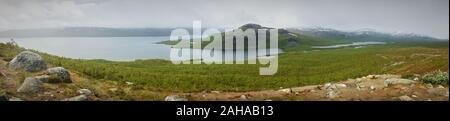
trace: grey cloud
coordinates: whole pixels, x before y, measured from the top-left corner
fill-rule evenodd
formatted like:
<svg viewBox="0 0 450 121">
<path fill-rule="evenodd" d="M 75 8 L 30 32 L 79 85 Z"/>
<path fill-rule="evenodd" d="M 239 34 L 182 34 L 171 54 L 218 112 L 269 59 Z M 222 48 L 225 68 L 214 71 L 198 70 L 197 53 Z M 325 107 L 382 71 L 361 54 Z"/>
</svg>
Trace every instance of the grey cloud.
<svg viewBox="0 0 450 121">
<path fill-rule="evenodd" d="M 0 0 L 0 30 L 28 28 L 56 27 L 69 26 L 93 26 L 116 27 L 187 27 L 191 26 L 193 20 L 201 20 L 204 27 L 236 27 L 246 23 L 257 23 L 268 26 L 279 27 L 286 27 L 319 26 L 345 30 L 353 30 L 363 28 L 373 28 L 377 30 L 391 32 L 410 32 L 429 35 L 441 38 L 448 38 L 449 34 L 449 0 L 338 0 L 225 0 L 111 0 Z"/>
</svg>

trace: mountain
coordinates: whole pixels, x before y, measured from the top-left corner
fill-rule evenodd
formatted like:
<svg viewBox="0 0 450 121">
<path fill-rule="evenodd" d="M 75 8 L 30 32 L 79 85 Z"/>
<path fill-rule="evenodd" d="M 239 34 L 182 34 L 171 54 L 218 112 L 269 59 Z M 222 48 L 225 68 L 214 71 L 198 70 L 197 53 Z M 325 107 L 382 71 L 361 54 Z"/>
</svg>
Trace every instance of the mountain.
<svg viewBox="0 0 450 121">
<path fill-rule="evenodd" d="M 395 42 L 404 42 L 409 41 L 407 42 L 416 41 L 443 41 L 440 39 L 434 38 L 429 36 L 411 33 L 391 33 L 379 32 L 375 30 L 371 29 L 363 29 L 355 31 L 341 31 L 333 29 L 327 28 L 315 27 L 317 28 L 301 28 L 303 29 L 291 28 L 287 30 L 291 32 L 298 34 L 316 37 L 327 39 L 341 40 L 352 41 L 377 41 L 390 42 L 388 41 Z"/>
<path fill-rule="evenodd" d="M 327 28 L 315 27 L 317 28 L 279 28 L 279 35 L 281 44 L 287 44 L 291 46 L 298 44 L 302 41 L 303 44 L 308 43 L 316 45 L 341 43 L 345 42 L 366 41 L 399 42 L 426 41 L 443 41 L 429 36 L 410 33 L 387 33 L 381 32 L 371 29 L 363 29 L 355 31 L 343 31 Z M 9 38 L 18 37 L 121 37 L 144 36 L 170 36 L 171 32 L 174 28 L 117 28 L 95 27 L 66 27 L 64 28 L 31 29 L 11 30 L 0 32 L 0 37 L 5 37 Z M 273 29 L 275 28 L 262 26 L 258 24 L 250 23 L 240 26 L 238 29 L 246 30 L 250 28 L 253 29 Z M 186 29 L 192 33 L 191 28 Z"/>
<path fill-rule="evenodd" d="M 57 28 L 35 29 L 27 29 L 15 30 L 11 30 L 0 32 L 0 37 L 116 37 L 139 36 L 169 36 L 171 32 L 174 28 L 117 28 L 95 27 L 66 27 L 64 28 Z"/>
</svg>

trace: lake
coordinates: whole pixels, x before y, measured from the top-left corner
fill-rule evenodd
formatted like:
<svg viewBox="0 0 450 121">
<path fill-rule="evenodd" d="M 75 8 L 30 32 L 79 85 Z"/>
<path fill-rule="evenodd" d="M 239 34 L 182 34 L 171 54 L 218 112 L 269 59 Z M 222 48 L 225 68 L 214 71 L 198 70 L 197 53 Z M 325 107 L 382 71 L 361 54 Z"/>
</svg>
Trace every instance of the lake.
<svg viewBox="0 0 450 121">
<path fill-rule="evenodd" d="M 77 59 L 101 59 L 117 61 L 132 61 L 138 59 L 161 59 L 170 60 L 170 56 L 171 46 L 162 44 L 154 44 L 161 41 L 167 40 L 171 37 L 166 37 L 51 37 L 29 38 L 14 38 L 14 41 L 20 46 L 29 49 L 37 50 L 43 52 L 59 56 Z M 0 42 L 9 42 L 11 38 L 0 38 Z M 201 53 L 201 50 L 194 49 L 193 52 L 195 55 Z M 237 51 L 235 52 L 241 54 L 246 53 L 243 51 Z M 217 60 L 222 58 L 215 58 L 211 58 L 211 60 Z M 225 51 L 225 53 L 234 53 L 231 51 Z M 241 60 L 246 58 L 236 58 L 236 60 Z M 274 50 L 269 50 L 272 55 Z M 282 52 L 279 48 L 278 52 Z"/>
<path fill-rule="evenodd" d="M 386 44 L 385 42 L 352 42 L 354 43 L 346 44 L 339 44 L 335 45 L 323 46 L 312 46 L 312 48 L 321 49 L 339 48 L 348 47 L 352 47 L 359 48 L 370 45 L 373 45 Z"/>
<path fill-rule="evenodd" d="M 43 52 L 55 55 L 77 59 L 102 59 L 118 61 L 131 61 L 137 59 L 169 59 L 170 45 L 154 44 L 154 43 L 165 40 L 169 40 L 169 37 L 51 37 L 45 38 L 14 38 L 14 41 L 20 46 L 29 49 L 37 50 Z M 1 38 L 0 42 L 5 42 L 10 41 L 10 38 Z"/>
</svg>

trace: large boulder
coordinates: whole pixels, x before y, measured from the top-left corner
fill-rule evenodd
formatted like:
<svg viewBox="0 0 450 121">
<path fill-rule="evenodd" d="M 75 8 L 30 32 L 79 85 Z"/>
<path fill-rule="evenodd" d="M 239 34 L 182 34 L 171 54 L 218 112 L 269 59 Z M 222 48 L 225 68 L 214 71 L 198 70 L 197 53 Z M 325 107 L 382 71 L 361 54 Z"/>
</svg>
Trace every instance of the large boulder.
<svg viewBox="0 0 450 121">
<path fill-rule="evenodd" d="M 9 63 L 9 68 L 16 69 L 22 69 L 29 72 L 34 72 L 41 71 L 47 69 L 47 65 L 46 64 L 43 60 L 41 56 L 37 54 L 30 51 L 25 51 L 23 52 L 22 52 L 15 57 Z"/>
<path fill-rule="evenodd" d="M 407 85 L 415 83 L 415 81 L 407 79 L 393 78 L 389 78 L 391 79 L 386 79 L 384 82 L 384 84 L 386 87 L 390 85 L 402 84 Z"/>
<path fill-rule="evenodd" d="M 92 93 L 92 91 L 88 89 L 82 89 L 78 90 L 78 93 L 82 95 L 91 95 Z"/>
<path fill-rule="evenodd" d="M 17 92 L 29 92 L 34 93 L 40 91 L 42 86 L 42 81 L 34 77 L 29 77 L 25 79 L 22 85 L 18 88 Z"/>
<path fill-rule="evenodd" d="M 48 75 L 49 79 L 46 79 L 48 80 L 43 82 L 54 83 L 70 83 L 72 82 L 70 78 L 70 74 L 69 71 L 62 67 L 53 67 L 55 68 L 51 68 L 47 69 L 45 73 Z"/>
</svg>

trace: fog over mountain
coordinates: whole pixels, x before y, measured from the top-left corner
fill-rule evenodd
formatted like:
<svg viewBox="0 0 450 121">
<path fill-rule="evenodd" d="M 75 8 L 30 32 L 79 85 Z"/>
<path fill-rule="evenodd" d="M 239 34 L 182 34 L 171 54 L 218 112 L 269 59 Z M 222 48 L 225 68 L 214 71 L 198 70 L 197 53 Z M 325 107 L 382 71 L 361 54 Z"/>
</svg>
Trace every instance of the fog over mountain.
<svg viewBox="0 0 450 121">
<path fill-rule="evenodd" d="M 449 0 L 342 0 L 338 1 L 334 0 L 135 0 L 131 1 L 117 0 L 0 0 L 0 31 L 23 29 L 58 28 L 65 27 L 81 27 L 136 28 L 160 28 L 191 27 L 194 20 L 201 20 L 203 27 L 234 28 L 238 27 L 247 23 L 257 23 L 265 26 L 281 28 L 318 27 L 331 28 L 341 30 L 352 31 L 364 28 L 370 28 L 378 31 L 392 33 L 413 33 L 447 39 L 449 38 Z"/>
</svg>

